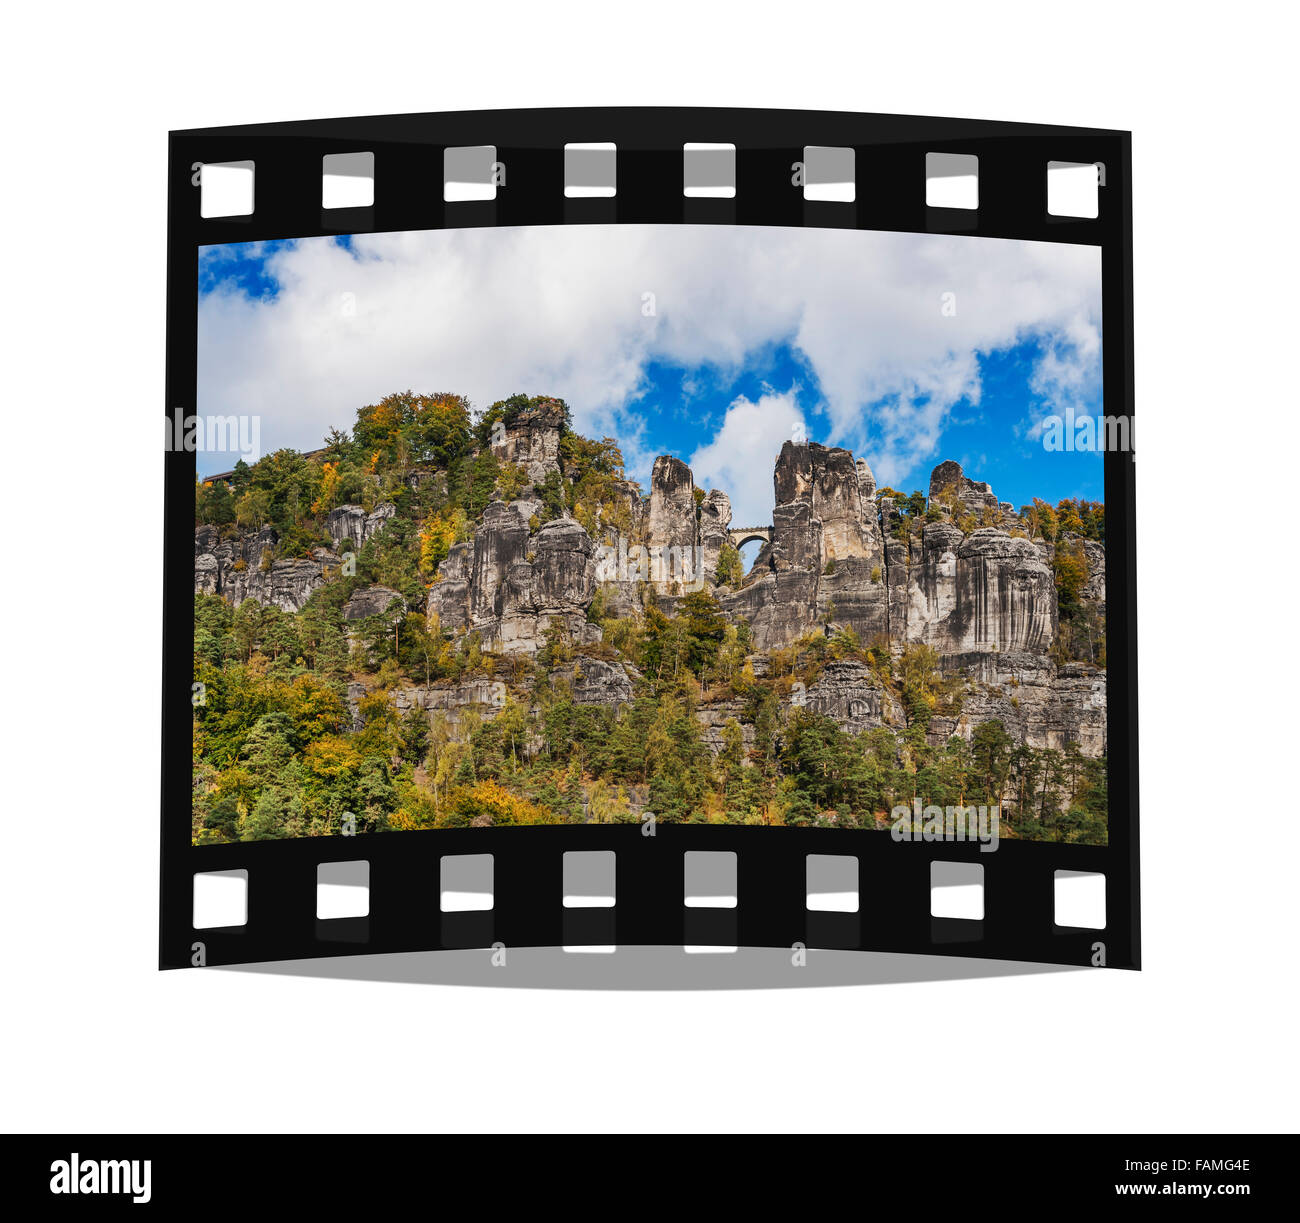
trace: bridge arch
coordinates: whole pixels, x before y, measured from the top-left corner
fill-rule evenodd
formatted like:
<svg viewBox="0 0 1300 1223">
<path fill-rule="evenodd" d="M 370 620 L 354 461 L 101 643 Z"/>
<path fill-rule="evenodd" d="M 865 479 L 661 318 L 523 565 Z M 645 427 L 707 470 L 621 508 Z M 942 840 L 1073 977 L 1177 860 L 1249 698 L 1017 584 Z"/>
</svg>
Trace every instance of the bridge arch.
<svg viewBox="0 0 1300 1223">
<path fill-rule="evenodd" d="M 738 551 L 748 543 L 756 541 L 766 544 L 772 541 L 772 526 L 762 526 L 734 528 L 728 530 L 729 542 Z"/>
</svg>

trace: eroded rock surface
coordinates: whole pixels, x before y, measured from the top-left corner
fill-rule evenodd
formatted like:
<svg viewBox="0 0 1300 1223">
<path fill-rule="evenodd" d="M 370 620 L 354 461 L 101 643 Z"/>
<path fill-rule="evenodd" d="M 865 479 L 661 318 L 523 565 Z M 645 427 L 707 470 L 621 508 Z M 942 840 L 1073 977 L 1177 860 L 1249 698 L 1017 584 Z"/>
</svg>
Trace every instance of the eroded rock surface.
<svg viewBox="0 0 1300 1223">
<path fill-rule="evenodd" d="M 340 558 L 321 549 L 315 551 L 312 558 L 273 558 L 278 539 L 275 531 L 270 527 L 233 539 L 221 540 L 217 527 L 201 526 L 195 530 L 195 592 L 221 596 L 234 607 L 251 598 L 265 605 L 273 605 L 287 612 L 298 612 L 305 606 L 313 591 L 324 583 L 327 569 L 340 565 Z"/>
<path fill-rule="evenodd" d="M 523 467 L 535 485 L 542 484 L 550 472 L 559 473 L 559 449 L 564 423 L 564 410 L 558 400 L 548 400 L 524 410 L 492 440 L 491 449 L 498 460 Z"/>
<path fill-rule="evenodd" d="M 358 550 L 370 539 L 380 532 L 396 513 L 396 507 L 390 503 L 382 503 L 369 514 L 360 505 L 348 504 L 339 506 L 329 512 L 326 521 L 326 528 L 335 545 L 335 551 Z"/>
<path fill-rule="evenodd" d="M 355 591 L 345 603 L 343 609 L 343 617 L 345 621 L 354 622 L 387 612 L 395 601 L 404 611 L 405 601 L 400 593 L 382 585 L 372 585 Z"/>
<path fill-rule="evenodd" d="M 1056 545 L 1029 539 L 1013 509 L 954 462 L 940 463 L 931 474 L 929 514 L 904 513 L 891 495 L 880 495 L 869 464 L 843 448 L 787 441 L 774 462 L 772 522 L 743 526 L 768 538 L 740 589 L 714 587 L 721 550 L 741 537 L 726 490 L 699 490 L 690 467 L 671 455 L 656 459 L 647 497 L 630 481 L 612 481 L 616 506 L 589 530 L 568 514 L 548 521 L 539 489 L 525 487 L 517 500 L 490 502 L 469 539 L 453 544 L 429 587 L 425 609 L 432 624 L 455 634 L 477 633 L 486 651 L 535 657 L 559 626 L 580 656 L 551 673 L 583 704 L 623 705 L 634 698 L 639 677 L 630 664 L 582 654 L 602 641 L 601 618 L 639 616 L 648 590 L 670 616 L 691 590 L 712 590 L 729 622 L 747 621 L 753 639 L 753 673 L 764 674 L 767 653 L 813 634 L 851 629 L 864 646 L 885 642 L 894 652 L 918 645 L 933 647 L 941 667 L 967 677 L 957 713 L 935 714 L 928 733 L 935 743 L 997 717 L 1019 743 L 1100 755 L 1106 748 L 1105 671 L 1084 663 L 1055 663 L 1060 627 L 1054 570 L 1057 546 L 1078 547 L 1087 568 L 1080 599 L 1098 624 L 1105 624 L 1105 548 L 1100 542 L 1066 536 Z M 318 548 L 309 559 L 275 558 L 277 536 L 270 527 L 223 540 L 215 527 L 201 526 L 195 531 L 195 589 L 237 603 L 249 598 L 297 612 L 339 566 L 343 555 L 374 539 L 396 512 L 390 503 L 367 513 L 358 505 L 337 506 L 326 519 L 333 550 Z M 802 701 L 852 731 L 904 724 L 896 697 L 863 662 L 828 662 Z M 497 458 L 523 466 L 536 487 L 562 467 L 563 409 L 552 401 L 524 411 L 492 445 Z M 728 719 L 735 717 L 751 744 L 754 729 L 743 721 L 743 702 L 703 700 L 697 715 L 715 751 Z M 449 711 L 485 703 L 478 689 L 432 688 L 409 698 L 425 709 Z M 399 592 L 374 585 L 351 596 L 344 615 L 352 622 L 388 609 Z"/>
</svg>

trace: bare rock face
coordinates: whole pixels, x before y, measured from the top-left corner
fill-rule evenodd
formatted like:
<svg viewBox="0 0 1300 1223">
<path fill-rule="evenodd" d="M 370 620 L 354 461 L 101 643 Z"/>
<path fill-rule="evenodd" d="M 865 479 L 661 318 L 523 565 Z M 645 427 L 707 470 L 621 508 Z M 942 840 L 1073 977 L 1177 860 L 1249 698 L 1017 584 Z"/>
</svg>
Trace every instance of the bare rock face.
<svg viewBox="0 0 1300 1223">
<path fill-rule="evenodd" d="M 785 442 L 774 468 L 773 539 L 760 553 L 754 568 L 760 574 L 725 604 L 748 616 L 760 651 L 784 645 L 825 620 L 853 628 L 865 642 L 889 632 L 889 566 L 873 478 L 865 462 L 855 462 L 850 451 L 809 443 Z"/>
<path fill-rule="evenodd" d="M 813 465 L 813 444 L 785 441 L 776 460 L 773 474 L 775 501 L 777 505 L 801 502 L 811 505 L 814 474 Z"/>
<path fill-rule="evenodd" d="M 392 689 L 388 699 L 399 714 L 405 714 L 414 708 L 426 710 L 431 718 L 442 716 L 453 730 L 459 727 L 467 711 L 474 710 L 484 720 L 492 720 L 505 704 L 505 685 L 483 678 L 468 678 L 460 681 L 430 686 L 420 686 Z M 365 684 L 353 681 L 347 687 L 347 702 L 354 731 L 359 731 L 363 725 L 360 713 L 360 703 L 368 691 Z"/>
<path fill-rule="evenodd" d="M 882 536 L 883 574 L 886 587 L 887 615 L 885 633 L 891 640 L 904 642 L 907 638 L 908 606 L 908 589 L 911 572 L 911 555 L 909 542 L 898 537 L 895 529 L 901 517 L 892 497 L 878 497 L 879 522 Z"/>
<path fill-rule="evenodd" d="M 383 503 L 368 515 L 360 505 L 347 504 L 334 508 L 327 517 L 326 528 L 337 550 L 358 550 L 371 538 L 379 532 L 396 513 L 396 507 L 390 503 Z"/>
<path fill-rule="evenodd" d="M 534 486 L 543 483 L 548 473 L 560 471 L 559 446 L 564 428 L 564 409 L 558 401 L 547 400 L 521 412 L 491 444 L 492 453 L 500 461 L 523 466 Z"/>
<path fill-rule="evenodd" d="M 595 547 L 586 530 L 576 521 L 566 519 L 549 522 L 542 526 L 533 540 L 534 557 L 533 561 L 532 604 L 538 613 L 585 611 L 595 596 Z"/>
<path fill-rule="evenodd" d="M 632 569 L 642 571 L 642 579 L 650 582 L 661 595 L 674 596 L 699 587 L 711 576 L 704 562 L 704 554 L 700 545 L 703 504 L 697 509 L 696 490 L 691 469 L 679 459 L 669 455 L 660 455 L 653 465 L 649 499 L 644 521 L 645 554 L 643 559 L 629 551 Z M 716 516 L 723 506 L 715 499 L 710 526 L 714 545 L 720 552 L 722 541 Z"/>
<path fill-rule="evenodd" d="M 1086 539 L 1081 541 L 1087 566 L 1088 574 L 1081 596 L 1084 601 L 1097 605 L 1104 616 L 1106 601 L 1106 582 L 1105 547 L 1094 540 Z"/>
<path fill-rule="evenodd" d="M 466 630 L 469 625 L 470 585 L 472 577 L 474 544 L 471 540 L 452 545 L 447 557 L 438 566 L 436 578 L 428 593 L 427 611 L 429 622 L 433 624 L 435 616 L 440 627 L 456 631 Z"/>
<path fill-rule="evenodd" d="M 558 617 L 574 642 L 592 644 L 600 640 L 600 628 L 587 622 L 585 613 L 594 598 L 596 586 L 596 549 L 584 528 L 571 518 L 544 523 L 534 536 L 520 513 L 527 503 L 492 502 L 488 506 L 473 540 L 455 545 L 439 567 L 439 577 L 430 588 L 427 607 L 430 618 L 436 615 L 441 628 L 478 631 L 486 647 L 509 653 L 536 653 L 545 643 L 548 626 Z"/>
<path fill-rule="evenodd" d="M 639 674 L 631 664 L 620 662 L 611 662 L 589 657 L 584 657 L 554 669 L 551 682 L 559 682 L 569 686 L 575 704 L 594 705 L 621 705 L 632 701 L 634 693 L 633 681 Z"/>
<path fill-rule="evenodd" d="M 343 607 L 343 619 L 349 622 L 358 621 L 388 611 L 395 600 L 405 609 L 405 601 L 402 595 L 397 591 L 381 585 L 373 585 L 359 590 L 350 596 Z"/>
<path fill-rule="evenodd" d="M 865 458 L 857 458 L 856 463 L 860 498 L 864 506 L 875 496 L 877 485 L 875 478 Z"/>
<path fill-rule="evenodd" d="M 274 605 L 287 612 L 298 612 L 305 606 L 313 591 L 324 582 L 323 566 L 317 561 L 302 559 L 281 559 L 273 562 L 268 571 L 250 569 L 234 575 L 228 591 L 231 601 L 237 605 L 247 598 L 253 598 L 265 605 Z"/>
<path fill-rule="evenodd" d="M 954 651 L 991 648 L 999 652 L 1047 652 L 1057 633 L 1057 609 L 1054 575 L 1034 543 L 989 528 L 973 531 L 957 550 L 956 603 L 953 613 L 941 623 L 947 649 Z"/>
<path fill-rule="evenodd" d="M 643 583 L 649 581 L 648 549 L 641 545 L 629 545 L 626 539 L 619 538 L 613 543 L 600 545 L 596 551 L 595 577 L 607 614 L 621 617 L 634 616 L 642 607 Z"/>
<path fill-rule="evenodd" d="M 452 726 L 458 726 L 466 710 L 473 709 L 485 720 L 493 719 L 506 702 L 502 684 L 484 678 L 472 678 L 449 684 L 411 690 L 414 705 L 428 710 L 431 715 L 441 712 Z"/>
<path fill-rule="evenodd" d="M 740 728 L 745 751 L 753 748 L 756 736 L 756 730 L 752 722 L 745 721 L 745 702 L 738 698 L 728 700 L 713 702 L 699 706 L 695 713 L 695 718 L 700 725 L 704 742 L 713 755 L 717 756 L 725 745 L 725 732 L 728 722 L 735 721 Z"/>
<path fill-rule="evenodd" d="M 851 628 L 865 645 L 887 634 L 889 590 L 882 558 L 879 562 L 863 558 L 850 558 L 836 562 L 833 572 L 823 574 L 817 584 L 817 619 L 841 627 Z"/>
<path fill-rule="evenodd" d="M 859 474 L 850 451 L 839 448 L 827 448 L 812 445 L 814 478 L 812 504 L 813 514 L 822 522 L 822 564 L 850 557 L 868 557 L 873 550 L 863 536 L 863 514 Z"/>
<path fill-rule="evenodd" d="M 215 555 L 210 551 L 196 552 L 195 561 L 195 593 L 214 595 L 218 593 L 220 563 Z"/>
<path fill-rule="evenodd" d="M 1071 662 L 1060 666 L 1051 684 L 1049 696 L 1041 723 L 1031 725 L 1028 732 L 1048 746 L 1063 750 L 1071 743 L 1077 744 L 1082 755 L 1097 757 L 1107 751 L 1107 671 L 1083 662 Z"/>
<path fill-rule="evenodd" d="M 522 498 L 510 502 L 509 506 L 523 522 L 528 523 L 532 518 L 541 514 L 544 508 L 542 501 L 532 498 Z"/>
<path fill-rule="evenodd" d="M 777 568 L 787 565 L 823 570 L 828 563 L 854 557 L 878 560 L 882 551 L 879 527 L 871 500 L 876 483 L 864 461 L 855 462 L 851 452 L 814 443 L 785 442 L 774 469 L 773 555 Z"/>
<path fill-rule="evenodd" d="M 905 543 L 891 533 L 889 559 L 892 587 L 890 591 L 890 635 L 901 641 L 938 644 L 940 636 L 933 626 L 946 621 L 957 609 L 957 554 L 965 538 L 963 532 L 955 526 L 943 522 L 926 524 L 917 549 L 915 534 Z"/>
<path fill-rule="evenodd" d="M 730 499 L 726 493 L 716 488 L 708 492 L 700 508 L 699 538 L 704 575 L 711 581 L 716 573 L 719 556 L 723 547 L 728 541 L 728 531 L 732 515 Z"/>
<path fill-rule="evenodd" d="M 593 596 L 595 575 L 594 548 L 585 530 L 574 520 L 557 520 L 543 525 L 535 537 L 526 540 L 527 556 L 513 562 L 504 575 L 502 611 L 525 611 L 531 614 L 584 609 Z"/>
<path fill-rule="evenodd" d="M 233 564 L 234 549 L 231 543 L 221 541 L 219 531 L 215 526 L 201 525 L 195 528 L 195 593 L 214 595 L 221 594 L 223 569 Z"/>
<path fill-rule="evenodd" d="M 929 496 L 932 500 L 949 489 L 967 509 L 981 514 L 986 508 L 996 514 L 1000 514 L 1000 505 L 989 484 L 985 482 L 977 482 L 966 477 L 960 464 L 949 459 L 933 469 L 930 481 Z"/>
<path fill-rule="evenodd" d="M 504 608 L 504 586 L 513 566 L 526 561 L 529 532 L 528 526 L 511 507 L 502 502 L 492 502 L 485 509 L 482 521 L 474 535 L 470 591 L 470 618 L 474 627 L 483 628 L 502 616 Z"/>
<path fill-rule="evenodd" d="M 319 549 L 313 555 L 313 559 L 297 558 L 270 559 L 278 541 L 277 533 L 269 526 L 238 538 L 222 541 L 217 528 L 204 525 L 195 529 L 195 592 L 221 596 L 234 607 L 250 597 L 265 605 L 274 605 L 287 612 L 301 611 L 316 588 L 324 583 L 326 568 L 339 565 L 339 558 Z"/>
<path fill-rule="evenodd" d="M 786 568 L 774 572 L 770 571 L 738 591 L 719 594 L 721 605 L 729 618 L 745 618 L 750 623 L 756 650 L 765 651 L 796 640 L 816 627 L 818 576 L 808 569 Z"/>
<path fill-rule="evenodd" d="M 806 499 L 773 506 L 773 540 L 766 558 L 770 568 L 778 572 L 793 569 L 818 574 L 822 568 L 822 523 L 812 512 L 810 500 Z"/>
<path fill-rule="evenodd" d="M 683 461 L 668 455 L 660 455 L 653 464 L 647 527 L 647 540 L 651 546 L 693 549 L 697 539 L 695 487 L 691 470 Z"/>
<path fill-rule="evenodd" d="M 327 531 L 336 545 L 344 543 L 355 549 L 359 549 L 364 541 L 364 525 L 367 516 L 362 506 L 348 504 L 339 506 L 329 512 L 327 519 Z"/>
<path fill-rule="evenodd" d="M 531 542 L 531 559 L 511 565 L 503 587 L 501 612 L 496 623 L 485 627 L 485 641 L 509 652 L 534 653 L 544 645 L 551 622 L 558 619 L 572 640 L 591 645 L 600 639 L 600 629 L 585 620 L 585 612 L 595 595 L 595 548 L 585 529 L 573 520 L 558 520 L 545 524 Z"/>
<path fill-rule="evenodd" d="M 625 479 L 611 479 L 609 484 L 618 510 L 612 521 L 602 516 L 596 525 L 593 541 L 596 546 L 596 578 L 607 614 L 624 617 L 634 615 L 641 609 L 645 583 L 651 581 L 651 550 L 645 542 L 648 505 L 636 483 Z"/>
<path fill-rule="evenodd" d="M 869 667 L 858 661 L 845 660 L 828 663 L 815 683 L 800 695 L 802 706 L 813 712 L 833 718 L 841 727 L 855 733 L 876 728 L 887 723 L 902 724 L 902 714 Z"/>
<path fill-rule="evenodd" d="M 934 717 L 926 737 L 937 746 L 955 734 L 969 740 L 978 725 L 997 719 L 1015 740 L 1034 748 L 1064 751 L 1074 744 L 1082 755 L 1095 758 L 1105 753 L 1107 743 L 1106 672 L 1087 663 L 1073 662 L 1057 667 L 1041 654 L 1009 654 L 947 659 L 949 665 L 963 664 L 974 682 L 956 717 Z"/>
<path fill-rule="evenodd" d="M 972 654 L 984 652 L 1029 652 L 1047 654 L 1057 633 L 1056 591 L 1052 571 L 1037 544 L 992 528 L 979 528 L 967 536 L 950 523 L 926 523 L 918 556 L 913 552 L 908 565 L 905 603 L 891 605 L 891 629 L 900 640 L 931 645 L 942 654 Z"/>
</svg>

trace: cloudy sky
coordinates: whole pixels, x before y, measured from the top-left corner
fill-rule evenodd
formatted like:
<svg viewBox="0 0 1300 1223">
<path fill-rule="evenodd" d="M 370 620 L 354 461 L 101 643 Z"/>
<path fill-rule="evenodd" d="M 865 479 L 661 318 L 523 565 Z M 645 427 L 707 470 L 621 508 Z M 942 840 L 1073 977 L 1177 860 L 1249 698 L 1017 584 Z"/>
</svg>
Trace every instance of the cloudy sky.
<svg viewBox="0 0 1300 1223">
<path fill-rule="evenodd" d="M 480 408 L 516 392 L 557 395 L 570 403 L 579 432 L 620 440 L 630 475 L 646 482 L 655 454 L 673 453 L 691 464 L 698 484 L 728 491 L 737 524 L 770 522 L 773 459 L 791 435 L 844 446 L 867 458 L 880 484 L 925 489 L 932 466 L 950 457 L 1018 506 L 1032 497 L 1103 496 L 1100 457 L 1045 452 L 1037 433 L 1050 412 L 1101 410 L 1101 285 L 1096 248 L 952 236 L 761 227 L 608 225 L 432 231 L 209 247 L 200 252 L 199 415 L 255 414 L 261 418 L 261 450 L 316 448 L 330 427 L 349 428 L 357 409 L 395 390 L 456 391 Z M 199 454 L 201 474 L 228 467 L 231 455 Z"/>
</svg>

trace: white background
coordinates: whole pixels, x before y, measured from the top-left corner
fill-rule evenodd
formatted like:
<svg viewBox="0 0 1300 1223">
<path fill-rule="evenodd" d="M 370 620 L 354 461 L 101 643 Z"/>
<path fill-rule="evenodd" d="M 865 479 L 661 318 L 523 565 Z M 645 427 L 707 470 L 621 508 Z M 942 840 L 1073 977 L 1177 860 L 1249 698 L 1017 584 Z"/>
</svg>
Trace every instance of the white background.
<svg viewBox="0 0 1300 1223">
<path fill-rule="evenodd" d="M 1 1124 L 8 1129 L 835 1128 L 898 1131 L 1294 1129 L 1295 1125 L 1296 734 L 1293 641 L 1296 589 L 1295 165 L 1290 37 L 1279 28 L 1282 6 L 942 5 L 707 4 L 402 6 L 398 5 L 20 6 L 5 17 L 4 262 L 5 557 L 3 984 Z M 155 968 L 161 505 L 158 415 L 163 402 L 166 131 L 175 128 L 353 114 L 583 104 L 686 104 L 886 111 L 1127 128 L 1134 132 L 1145 971 L 1073 972 L 758 992 L 522 990 Z M 185 1080 L 195 1066 L 220 1069 L 219 1089 L 200 1095 Z"/>
</svg>

